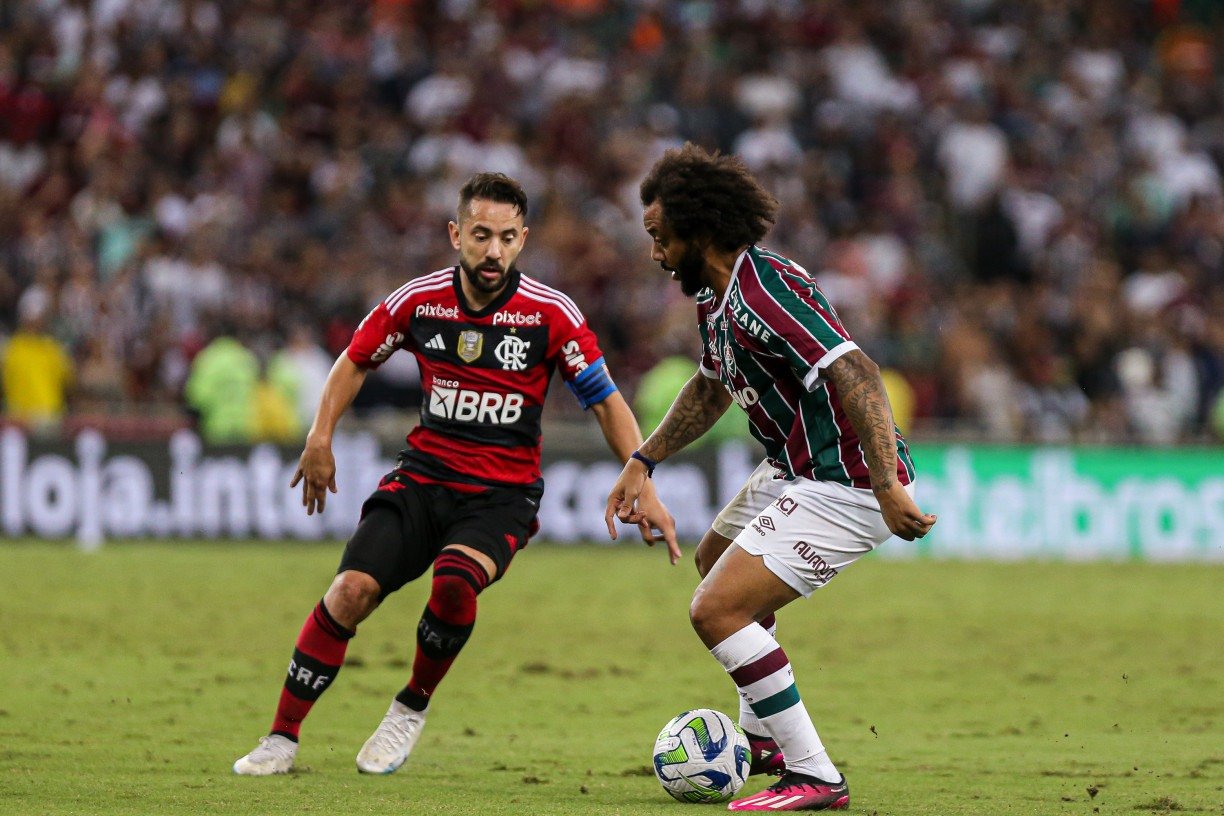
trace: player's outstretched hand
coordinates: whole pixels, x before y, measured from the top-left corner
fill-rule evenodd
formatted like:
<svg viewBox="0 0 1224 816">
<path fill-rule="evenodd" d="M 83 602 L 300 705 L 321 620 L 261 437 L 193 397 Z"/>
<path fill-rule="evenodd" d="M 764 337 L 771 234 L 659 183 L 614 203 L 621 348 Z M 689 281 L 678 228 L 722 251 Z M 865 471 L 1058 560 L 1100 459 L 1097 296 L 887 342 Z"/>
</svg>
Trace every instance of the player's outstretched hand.
<svg viewBox="0 0 1224 816">
<path fill-rule="evenodd" d="M 290 484 L 291 489 L 302 481 L 302 503 L 308 515 L 312 515 L 316 510 L 322 514 L 325 508 L 327 491 L 337 493 L 335 477 L 336 466 L 330 445 L 313 445 L 308 442 L 300 458 L 298 467 Z"/>
<path fill-rule="evenodd" d="M 642 517 L 637 523 L 644 542 L 651 546 L 658 541 L 666 541 L 670 563 L 674 565 L 679 561 L 681 554 L 676 538 L 675 519 L 658 497 L 652 482 L 647 479 L 637 500 L 637 514 Z"/>
<path fill-rule="evenodd" d="M 637 460 L 630 459 L 609 494 L 605 512 L 605 520 L 610 537 L 615 540 L 618 536 L 616 521 L 637 525 L 645 542 L 650 545 L 661 539 L 667 542 L 669 555 L 672 565 L 679 560 L 680 550 L 676 540 L 674 519 L 656 495 L 652 484 L 648 482 L 645 466 Z"/>
<path fill-rule="evenodd" d="M 883 517 L 890 531 L 895 535 L 905 540 L 911 540 L 924 537 L 936 522 L 937 518 L 934 514 L 925 514 L 921 511 L 900 482 L 894 481 L 887 489 L 874 491 L 879 502 Z"/>
<path fill-rule="evenodd" d="M 635 505 L 647 479 L 646 468 L 635 459 L 629 459 L 609 494 L 605 512 L 605 520 L 611 540 L 617 539 L 616 520 L 637 524 L 643 520 Z"/>
</svg>

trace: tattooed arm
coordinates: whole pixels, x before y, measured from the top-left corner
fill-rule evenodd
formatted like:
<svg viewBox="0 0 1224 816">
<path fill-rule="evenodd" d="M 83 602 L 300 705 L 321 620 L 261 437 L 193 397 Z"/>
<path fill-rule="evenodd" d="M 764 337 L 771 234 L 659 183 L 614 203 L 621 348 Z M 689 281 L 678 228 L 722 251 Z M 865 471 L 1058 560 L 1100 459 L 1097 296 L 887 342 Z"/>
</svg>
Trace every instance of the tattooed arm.
<svg viewBox="0 0 1224 816">
<path fill-rule="evenodd" d="M 709 430 L 725 412 L 730 404 L 732 398 L 719 381 L 706 377 L 698 370 L 680 391 L 660 425 L 638 449 L 642 455 L 656 462 L 662 461 L 677 452 Z M 646 465 L 638 460 L 629 458 L 607 501 L 605 519 L 611 538 L 616 539 L 615 519 L 636 524 L 642 516 L 635 505 L 648 477 Z"/>
<path fill-rule="evenodd" d="M 731 402 L 731 396 L 718 380 L 707 377 L 698 370 L 681 390 L 659 426 L 642 445 L 639 450 L 645 456 L 657 462 L 664 460 L 697 439 L 710 429 L 726 411 Z"/>
<path fill-rule="evenodd" d="M 828 366 L 826 376 L 840 397 L 842 407 L 857 434 L 869 469 L 872 489 L 879 501 L 884 519 L 891 532 L 907 540 L 924 536 L 935 522 L 935 516 L 922 513 L 897 478 L 897 459 L 895 425 L 878 366 L 863 351 L 855 349 L 845 354 Z"/>
<path fill-rule="evenodd" d="M 856 349 L 845 354 L 829 365 L 825 377 L 831 382 L 840 398 L 842 406 L 859 438 L 869 469 L 873 490 L 882 491 L 889 489 L 896 480 L 897 461 L 895 428 L 891 410 L 878 367 L 865 353 Z"/>
</svg>

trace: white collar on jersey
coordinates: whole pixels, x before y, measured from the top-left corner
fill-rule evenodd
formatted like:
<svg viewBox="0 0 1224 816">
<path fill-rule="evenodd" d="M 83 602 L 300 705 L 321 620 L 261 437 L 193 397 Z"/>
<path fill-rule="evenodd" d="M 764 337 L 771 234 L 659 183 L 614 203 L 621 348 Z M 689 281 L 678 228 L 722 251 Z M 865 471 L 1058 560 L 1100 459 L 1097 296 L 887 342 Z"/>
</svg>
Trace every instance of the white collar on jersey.
<svg viewBox="0 0 1224 816">
<path fill-rule="evenodd" d="M 752 246 L 748 246 L 737 258 L 735 263 L 726 288 L 722 296 L 717 303 L 715 308 L 711 314 L 716 314 L 722 311 L 732 288 L 736 284 L 739 270 L 745 261 Z"/>
</svg>

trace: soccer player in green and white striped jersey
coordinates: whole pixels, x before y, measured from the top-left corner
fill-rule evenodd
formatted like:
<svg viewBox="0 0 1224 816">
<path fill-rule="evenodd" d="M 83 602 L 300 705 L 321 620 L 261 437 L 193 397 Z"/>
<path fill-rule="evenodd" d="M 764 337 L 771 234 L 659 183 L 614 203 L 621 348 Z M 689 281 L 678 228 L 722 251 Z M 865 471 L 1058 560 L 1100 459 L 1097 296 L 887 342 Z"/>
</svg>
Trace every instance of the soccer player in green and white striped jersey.
<svg viewBox="0 0 1224 816">
<path fill-rule="evenodd" d="M 761 625 L 779 608 L 814 591 L 893 534 L 909 540 L 926 535 L 937 519 L 921 511 L 913 499 L 914 468 L 905 440 L 895 427 L 878 367 L 860 350 L 813 278 L 802 266 L 757 244 L 774 221 L 777 204 L 738 160 L 688 144 L 660 158 L 641 185 L 644 225 L 652 240 L 652 257 L 696 300 L 703 352 L 698 370 L 677 396 L 665 419 L 628 461 L 608 500 L 607 521 L 614 536 L 613 516 L 636 523 L 643 515 L 635 500 L 657 464 L 706 432 L 734 401 L 747 413 L 753 435 L 765 446 L 769 465 L 789 482 L 783 489 L 749 491 L 760 505 L 709 570 L 694 594 L 689 616 L 698 635 L 732 677 L 755 722 L 780 747 L 786 763 L 782 778 L 764 791 L 730 803 L 729 810 L 817 810 L 849 807 L 848 787 L 824 747 L 798 693 L 789 661 L 773 636 Z"/>
</svg>

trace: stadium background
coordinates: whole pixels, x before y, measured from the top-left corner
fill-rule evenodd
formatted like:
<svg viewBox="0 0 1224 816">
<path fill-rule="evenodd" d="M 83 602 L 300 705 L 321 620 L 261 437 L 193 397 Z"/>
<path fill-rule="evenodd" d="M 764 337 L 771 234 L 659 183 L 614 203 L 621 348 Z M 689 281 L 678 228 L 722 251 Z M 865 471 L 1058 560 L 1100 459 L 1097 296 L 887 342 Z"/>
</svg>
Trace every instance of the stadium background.
<svg viewBox="0 0 1224 816">
<path fill-rule="evenodd" d="M 671 351 L 693 352 L 690 309 L 646 257 L 635 185 L 660 151 L 688 139 L 741 154 L 785 205 L 768 242 L 814 269 L 863 345 L 905 382 L 905 430 L 967 433 L 1002 440 L 1179 442 L 1219 435 L 1218 398 L 1224 374 L 1221 279 L 1224 248 L 1220 164 L 1224 156 L 1218 4 L 1206 2 L 608 2 L 390 2 L 351 4 L 39 0 L 5 4 L 0 53 L 0 304 L 5 335 L 39 319 L 76 365 L 67 407 L 48 412 L 64 428 L 138 414 L 142 430 L 175 426 L 208 401 L 184 392 L 196 353 L 218 335 L 234 336 L 275 379 L 277 354 L 287 351 L 308 408 L 323 356 L 334 358 L 369 305 L 404 280 L 453 262 L 444 229 L 458 185 L 474 171 L 491 167 L 521 178 L 531 195 L 533 235 L 524 267 L 584 305 L 623 387 L 632 395 L 644 373 Z M 20 389 L 6 389 L 8 411 L 41 424 L 42 411 L 23 411 Z M 292 435 L 288 416 L 239 433 Z M 387 376 L 389 392 L 412 378 Z M 373 392 L 371 409 L 391 399 Z"/>
<path fill-rule="evenodd" d="M 340 490 L 322 517 L 307 518 L 287 484 L 325 372 L 368 307 L 404 280 L 454 262 L 444 231 L 460 183 L 474 170 L 501 169 L 523 180 L 533 201 L 523 268 L 574 296 L 598 332 L 617 381 L 650 423 L 693 369 L 692 307 L 649 260 L 635 186 L 658 152 L 685 139 L 740 153 L 784 204 L 769 244 L 816 271 L 853 334 L 883 367 L 899 422 L 916 447 L 921 505 L 941 519 L 921 545 L 892 541 L 810 602 L 782 612 L 780 636 L 829 748 L 854 779 L 856 811 L 881 816 L 1221 813 L 1224 629 L 1218 593 L 1224 536 L 1224 82 L 1224 6 L 1215 0 L 471 0 L 316 3 L 300 0 L 0 0 L 0 756 L 0 814 L 57 816 L 354 813 L 654 815 L 679 812 L 653 781 L 648 749 L 659 726 L 684 707 L 737 705 L 724 675 L 699 648 L 684 613 L 697 578 L 687 559 L 671 570 L 658 550 L 556 545 L 603 538 L 601 502 L 617 468 L 564 388 L 546 409 L 544 533 L 481 600 L 481 619 L 407 768 L 390 779 L 358 778 L 351 758 L 404 678 L 427 583 L 396 593 L 353 641 L 341 680 L 309 720 L 298 775 L 263 781 L 234 777 L 229 766 L 265 728 L 292 637 L 328 580 L 361 498 L 402 441 L 417 386 L 410 359 L 399 354 L 369 381 L 337 444 Z M 657 480 L 680 519 L 686 552 L 758 454 L 732 419 L 711 443 L 662 466 Z"/>
<path fill-rule="evenodd" d="M 1217 557 L 1222 530 L 1218 455 L 1224 432 L 1224 84 L 1220 82 L 1222 8 L 1215 2 L 693 2 L 412 2 L 347 4 L 42 0 L 0 4 L 0 349 L 6 431 L 0 511 L 7 533 L 60 534 L 89 524 L 84 504 L 54 486 L 88 465 L 78 449 L 131 444 L 151 473 L 102 503 L 162 503 L 145 522 L 104 521 L 94 534 L 257 534 L 254 523 L 169 523 L 171 436 L 189 447 L 270 443 L 291 463 L 330 364 L 368 308 L 404 280 L 454 262 L 444 229 L 462 180 L 484 168 L 521 178 L 533 201 L 524 269 L 573 295 L 598 333 L 616 378 L 651 427 L 690 368 L 697 347 L 690 306 L 647 256 L 635 186 L 659 152 L 686 139 L 740 154 L 784 204 L 767 244 L 813 269 L 859 341 L 883 367 L 900 426 L 917 443 L 1058 445 L 1074 474 L 1082 444 L 1109 460 L 1050 529 L 1091 531 L 1094 497 L 1152 492 L 1118 486 L 1131 475 L 1169 486 L 1150 518 L 1127 510 L 1131 534 L 1107 526 L 1093 552 L 1142 552 L 1141 537 L 1172 538 L 1177 552 Z M 402 406 L 420 397 L 413 360 L 400 354 L 367 383 L 347 430 L 373 435 L 386 462 L 411 418 Z M 976 456 L 975 484 L 997 470 L 1035 490 L 1042 479 L 1042 446 L 999 464 L 995 449 L 935 449 L 924 463 L 932 476 Z M 545 445 L 549 461 L 590 460 L 589 429 L 563 388 L 554 390 Z M 752 450 L 719 480 L 710 446 L 694 460 L 707 476 L 701 510 L 715 510 Z M 1143 457 L 1113 446 L 1198 446 L 1192 456 Z M 719 439 L 743 438 L 742 419 L 725 421 Z M 113 468 L 102 470 L 97 491 L 123 481 Z M 698 534 L 708 513 L 692 513 L 685 530 Z M 1185 504 L 1208 508 L 1179 521 Z M 83 428 L 101 435 L 74 445 Z"/>
</svg>

